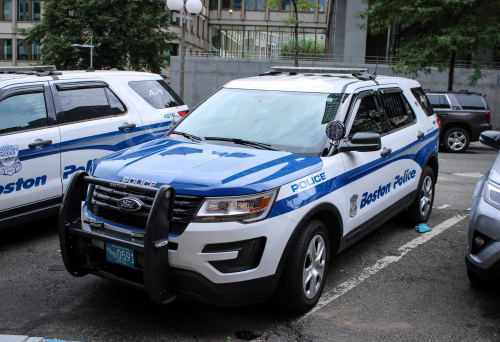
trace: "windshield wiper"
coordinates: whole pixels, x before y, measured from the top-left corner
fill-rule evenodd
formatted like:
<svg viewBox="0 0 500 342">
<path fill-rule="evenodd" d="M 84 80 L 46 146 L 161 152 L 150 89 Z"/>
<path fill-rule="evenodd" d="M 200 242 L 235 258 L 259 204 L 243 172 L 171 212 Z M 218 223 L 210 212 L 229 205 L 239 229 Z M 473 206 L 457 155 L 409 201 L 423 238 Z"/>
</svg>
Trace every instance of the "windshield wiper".
<svg viewBox="0 0 500 342">
<path fill-rule="evenodd" d="M 194 142 L 201 142 L 202 140 L 201 138 L 184 132 L 174 131 L 169 134 L 176 134 L 184 136 L 184 137 L 189 139 Z"/>
<path fill-rule="evenodd" d="M 277 151 L 281 151 L 278 149 L 270 146 L 270 145 L 257 142 L 250 141 L 237 138 L 233 138 L 213 137 L 205 137 L 205 140 L 210 140 L 225 141 L 232 142 L 236 144 L 247 145 L 261 148 L 262 149 Z"/>
</svg>

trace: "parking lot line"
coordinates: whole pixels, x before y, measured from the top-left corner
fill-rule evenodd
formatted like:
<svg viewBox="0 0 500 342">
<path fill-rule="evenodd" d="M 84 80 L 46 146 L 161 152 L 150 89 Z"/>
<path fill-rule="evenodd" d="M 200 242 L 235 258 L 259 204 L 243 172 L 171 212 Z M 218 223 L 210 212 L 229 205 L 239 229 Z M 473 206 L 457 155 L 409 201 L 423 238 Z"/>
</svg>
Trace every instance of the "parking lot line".
<svg viewBox="0 0 500 342">
<path fill-rule="evenodd" d="M 441 206 L 436 209 L 444 209 L 450 206 L 449 204 L 445 204 Z"/>
<path fill-rule="evenodd" d="M 469 215 L 465 216 L 455 216 L 445 221 L 434 227 L 432 231 L 426 233 L 412 240 L 398 249 L 399 255 L 393 256 L 387 256 L 378 260 L 374 265 L 366 268 L 357 276 L 352 277 L 346 281 L 342 283 L 332 290 L 324 294 L 315 307 L 307 313 L 292 322 L 293 324 L 298 323 L 318 310 L 345 294 L 371 276 L 389 265 L 398 261 L 411 250 L 428 241 L 454 225 Z"/>
</svg>

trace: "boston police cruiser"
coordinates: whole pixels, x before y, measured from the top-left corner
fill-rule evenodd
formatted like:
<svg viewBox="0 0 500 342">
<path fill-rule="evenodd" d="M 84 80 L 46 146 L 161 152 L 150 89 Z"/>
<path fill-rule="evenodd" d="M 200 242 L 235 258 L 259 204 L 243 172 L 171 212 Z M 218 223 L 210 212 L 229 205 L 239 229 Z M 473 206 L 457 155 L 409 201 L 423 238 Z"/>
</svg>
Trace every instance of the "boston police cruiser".
<svg viewBox="0 0 500 342">
<path fill-rule="evenodd" d="M 93 161 L 110 153 L 148 141 L 160 138 L 170 129 L 172 119 L 187 114 L 187 108 L 182 101 L 159 75 L 146 73 L 119 71 L 64 71 L 46 70 L 47 66 L 0 68 L 0 72 L 7 71 L 12 73 L 0 74 L 0 229 L 58 213 L 62 198 L 73 173 L 80 170 L 88 171 Z"/>
<path fill-rule="evenodd" d="M 73 177 L 61 209 L 60 234 L 61 250 L 66 268 L 73 276 L 96 275 L 147 290 L 155 303 L 168 303 L 177 296 L 222 306 L 244 305 L 273 298 L 279 305 L 296 312 L 306 312 L 316 304 L 321 295 L 328 273 L 330 259 L 402 211 L 411 223 L 426 223 L 431 213 L 438 167 L 438 128 L 437 119 L 419 83 L 410 79 L 371 75 L 336 69 L 324 74 L 311 70 L 275 68 L 270 72 L 255 77 L 231 81 L 200 105 L 160 139 L 117 152 L 96 161 L 89 172 L 79 171 Z"/>
</svg>

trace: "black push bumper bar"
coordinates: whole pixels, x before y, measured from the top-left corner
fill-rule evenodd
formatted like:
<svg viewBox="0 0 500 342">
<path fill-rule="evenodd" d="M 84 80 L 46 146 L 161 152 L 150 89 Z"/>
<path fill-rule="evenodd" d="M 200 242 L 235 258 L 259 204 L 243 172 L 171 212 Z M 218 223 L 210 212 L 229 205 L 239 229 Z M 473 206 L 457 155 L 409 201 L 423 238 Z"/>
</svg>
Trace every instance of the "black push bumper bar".
<svg viewBox="0 0 500 342">
<path fill-rule="evenodd" d="M 87 172 L 79 171 L 73 175 L 68 186 L 61 205 L 59 222 L 59 232 L 61 251 L 64 264 L 70 274 L 77 277 L 92 274 L 147 290 L 153 301 L 158 304 L 167 304 L 177 297 L 172 289 L 168 256 L 168 238 L 175 200 L 175 188 L 165 185 L 158 189 L 105 180 L 88 176 Z M 123 190 L 141 193 L 154 197 L 143 239 L 138 239 L 126 234 L 97 227 L 92 227 L 89 223 L 83 222 L 81 216 L 82 202 L 87 200 L 87 192 L 90 185 L 100 185 L 118 190 Z M 134 273 L 132 277 L 123 276 L 124 272 L 115 272 L 102 257 L 95 257 L 95 249 L 92 245 L 94 241 L 100 241 L 127 248 L 133 249 L 135 254 L 143 256 L 141 264 L 142 274 L 140 278 L 141 270 L 130 270 Z M 121 265 L 117 267 L 128 268 Z"/>
</svg>

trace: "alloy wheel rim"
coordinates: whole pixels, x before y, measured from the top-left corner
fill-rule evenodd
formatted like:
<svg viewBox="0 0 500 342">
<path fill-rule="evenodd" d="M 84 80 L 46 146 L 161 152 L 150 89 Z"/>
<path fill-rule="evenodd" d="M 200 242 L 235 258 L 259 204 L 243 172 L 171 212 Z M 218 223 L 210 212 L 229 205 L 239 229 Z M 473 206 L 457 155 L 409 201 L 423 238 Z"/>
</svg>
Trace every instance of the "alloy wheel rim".
<svg viewBox="0 0 500 342">
<path fill-rule="evenodd" d="M 464 133 L 457 131 L 455 131 L 448 135 L 447 142 L 449 147 L 454 150 L 461 150 L 465 145 L 466 141 L 466 137 Z"/>
<path fill-rule="evenodd" d="M 324 238 L 318 234 L 311 241 L 308 247 L 303 266 L 303 288 L 305 296 L 309 299 L 312 299 L 318 292 L 324 277 L 326 261 L 326 246 Z"/>
<path fill-rule="evenodd" d="M 433 191 L 432 186 L 432 180 L 430 176 L 426 176 L 422 184 L 422 186 L 420 194 L 420 213 L 423 218 L 427 215 L 431 208 L 432 202 L 432 195 Z"/>
</svg>

